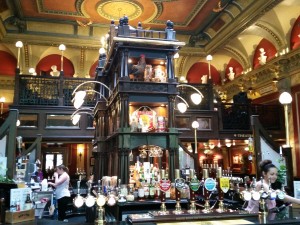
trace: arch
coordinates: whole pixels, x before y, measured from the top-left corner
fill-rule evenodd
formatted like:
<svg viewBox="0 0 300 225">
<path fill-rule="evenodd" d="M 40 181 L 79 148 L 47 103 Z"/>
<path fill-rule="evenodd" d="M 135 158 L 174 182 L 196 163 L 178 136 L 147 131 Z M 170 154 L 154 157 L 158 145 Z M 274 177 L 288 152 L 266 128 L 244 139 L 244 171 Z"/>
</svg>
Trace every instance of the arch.
<svg viewBox="0 0 300 225">
<path fill-rule="evenodd" d="M 36 70 L 37 74 L 42 74 L 49 75 L 51 71 L 51 67 L 52 65 L 56 65 L 58 70 L 60 71 L 61 67 L 61 55 L 55 54 L 50 55 L 46 56 L 39 61 L 36 67 Z M 68 58 L 64 57 L 63 68 L 64 66 L 64 76 L 67 77 L 72 77 L 74 74 L 74 66 L 70 60 Z"/>
<path fill-rule="evenodd" d="M 253 68 L 255 69 L 261 66 L 259 59 L 260 55 L 261 54 L 260 49 L 264 49 L 265 53 L 265 56 L 267 56 L 266 61 L 269 61 L 276 56 L 277 52 L 277 50 L 273 44 L 265 38 L 260 41 L 260 42 L 257 46 L 255 50 L 253 61 Z"/>
<path fill-rule="evenodd" d="M 17 66 L 17 59 L 11 54 L 5 51 L 0 50 L 0 57 L 1 61 L 0 66 L 0 73 L 1 75 L 5 75 L 14 76 L 15 75 L 15 71 Z"/>
<path fill-rule="evenodd" d="M 295 22 L 292 29 L 291 33 L 290 42 L 290 48 L 293 50 L 300 47 L 300 15 Z"/>
<path fill-rule="evenodd" d="M 201 79 L 203 75 L 208 75 L 209 73 L 208 67 L 208 63 L 204 62 L 195 62 L 189 70 L 187 74 L 187 79 L 189 83 L 201 83 Z M 214 84 L 220 84 L 220 75 L 216 68 L 215 67 L 211 65 L 211 75 L 213 83 Z"/>
</svg>

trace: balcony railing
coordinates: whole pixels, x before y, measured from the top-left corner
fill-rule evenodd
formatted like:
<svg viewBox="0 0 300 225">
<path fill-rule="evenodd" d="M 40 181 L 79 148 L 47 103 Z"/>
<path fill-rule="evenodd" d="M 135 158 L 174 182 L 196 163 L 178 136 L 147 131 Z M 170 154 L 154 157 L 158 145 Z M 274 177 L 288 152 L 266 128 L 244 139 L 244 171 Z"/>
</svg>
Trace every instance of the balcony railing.
<svg viewBox="0 0 300 225">
<path fill-rule="evenodd" d="M 219 104 L 213 105 L 213 94 L 209 85 L 201 84 L 191 84 L 199 90 L 200 90 L 204 97 L 200 105 L 193 105 L 189 97 L 193 90 L 189 88 L 178 87 L 178 94 L 185 99 L 186 99 L 190 106 L 185 115 L 190 113 L 200 115 L 204 112 L 207 116 L 207 112 L 218 111 L 218 118 L 217 118 L 220 130 L 251 130 L 250 117 L 253 115 L 258 115 L 261 122 L 264 127 L 269 130 L 282 130 L 285 123 L 277 118 L 282 118 L 283 111 L 281 105 L 268 105 L 246 104 Z M 94 79 L 76 78 L 55 77 L 47 76 L 18 75 L 16 78 L 16 82 L 18 82 L 16 92 L 15 105 L 55 106 L 73 106 L 72 99 L 73 90 L 80 84 L 86 81 L 90 81 Z M 84 106 L 90 107 L 94 107 L 96 103 L 96 95 L 93 93 L 87 95 Z M 91 83 L 84 86 L 85 90 L 90 89 L 94 90 L 94 84 Z"/>
</svg>

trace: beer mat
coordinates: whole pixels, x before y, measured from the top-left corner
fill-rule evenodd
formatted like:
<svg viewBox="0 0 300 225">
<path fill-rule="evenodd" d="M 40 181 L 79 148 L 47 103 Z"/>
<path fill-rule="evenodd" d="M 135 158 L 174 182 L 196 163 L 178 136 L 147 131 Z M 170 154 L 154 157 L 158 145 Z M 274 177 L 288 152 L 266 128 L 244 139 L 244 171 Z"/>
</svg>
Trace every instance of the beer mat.
<svg viewBox="0 0 300 225">
<path fill-rule="evenodd" d="M 146 219 L 152 219 L 153 217 L 154 216 L 149 213 L 145 213 L 143 214 L 129 214 L 128 217 L 133 220 Z"/>
<path fill-rule="evenodd" d="M 183 222 L 179 222 L 161 223 L 157 223 L 157 225 L 191 225 L 221 225 L 219 224 L 226 225 L 230 225 L 234 223 L 235 224 L 244 225 L 251 224 L 255 224 L 255 223 L 242 219 L 238 219 L 236 220 L 228 220 L 204 221 L 197 221 Z"/>
</svg>

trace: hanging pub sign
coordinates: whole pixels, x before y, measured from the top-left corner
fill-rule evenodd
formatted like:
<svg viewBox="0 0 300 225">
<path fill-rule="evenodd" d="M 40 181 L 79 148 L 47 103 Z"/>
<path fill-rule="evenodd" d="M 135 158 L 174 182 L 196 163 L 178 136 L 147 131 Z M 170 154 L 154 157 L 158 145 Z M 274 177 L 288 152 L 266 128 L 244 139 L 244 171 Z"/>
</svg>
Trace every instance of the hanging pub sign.
<svg viewBox="0 0 300 225">
<path fill-rule="evenodd" d="M 191 180 L 189 185 L 191 190 L 195 192 L 199 189 L 200 185 L 200 181 L 196 178 L 194 178 Z"/>
<path fill-rule="evenodd" d="M 131 116 L 131 121 L 136 121 L 139 131 L 144 132 L 148 132 L 152 130 L 156 129 L 157 123 L 156 112 L 149 107 L 147 106 L 141 106 L 141 107 L 134 111 Z"/>
<path fill-rule="evenodd" d="M 230 183 L 229 178 L 222 177 L 221 179 L 220 177 L 220 189 L 224 192 L 222 193 L 226 193 L 228 192 L 230 187 Z"/>
<path fill-rule="evenodd" d="M 213 191 L 216 187 L 216 181 L 212 178 L 207 178 L 206 180 L 205 178 L 204 187 L 205 187 L 207 191 Z"/>
<path fill-rule="evenodd" d="M 175 179 L 175 188 L 180 191 L 184 188 L 185 184 L 185 180 L 182 178 L 177 178 L 179 179 Z"/>
<path fill-rule="evenodd" d="M 171 181 L 167 179 L 161 179 L 159 185 L 161 191 L 166 192 L 170 189 L 171 185 Z"/>
</svg>

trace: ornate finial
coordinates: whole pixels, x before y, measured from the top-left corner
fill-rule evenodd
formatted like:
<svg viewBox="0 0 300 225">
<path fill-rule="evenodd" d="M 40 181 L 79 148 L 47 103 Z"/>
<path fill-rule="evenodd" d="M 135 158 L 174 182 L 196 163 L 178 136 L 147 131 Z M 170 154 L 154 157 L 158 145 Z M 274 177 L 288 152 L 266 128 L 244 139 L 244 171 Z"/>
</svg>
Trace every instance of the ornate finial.
<svg viewBox="0 0 300 225">
<path fill-rule="evenodd" d="M 123 25 L 128 25 L 128 21 L 129 22 L 128 16 L 124 15 L 123 20 Z"/>
<path fill-rule="evenodd" d="M 119 21 L 119 26 L 123 26 L 124 22 L 124 18 L 120 18 Z"/>
<path fill-rule="evenodd" d="M 142 23 L 140 22 L 138 22 L 138 26 L 137 29 L 142 29 Z"/>
<path fill-rule="evenodd" d="M 166 26 L 166 28 L 169 29 L 173 29 L 174 23 L 172 21 L 168 20 L 166 23 L 167 28 Z"/>
</svg>

